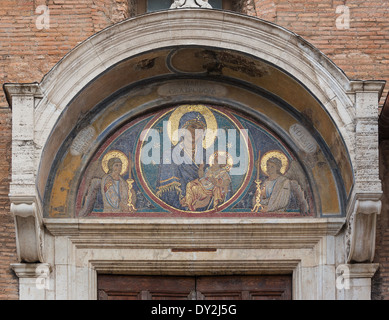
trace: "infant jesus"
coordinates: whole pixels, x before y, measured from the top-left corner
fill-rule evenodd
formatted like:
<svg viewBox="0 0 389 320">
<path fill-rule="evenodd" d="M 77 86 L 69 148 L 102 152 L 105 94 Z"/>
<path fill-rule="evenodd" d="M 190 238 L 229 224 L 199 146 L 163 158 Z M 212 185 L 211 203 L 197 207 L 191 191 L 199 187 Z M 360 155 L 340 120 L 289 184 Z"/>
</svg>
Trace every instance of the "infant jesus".
<svg viewBox="0 0 389 320">
<path fill-rule="evenodd" d="M 184 207 L 188 207 L 190 211 L 195 211 L 208 205 L 209 206 L 213 197 L 213 208 L 216 209 L 218 205 L 224 203 L 231 184 L 231 179 L 229 173 L 232 166 L 232 159 L 226 152 L 215 152 L 213 156 L 211 156 L 210 165 L 204 172 L 204 164 L 200 164 L 198 173 L 200 177 L 189 182 L 186 187 L 186 195 L 181 200 L 181 205 Z"/>
</svg>

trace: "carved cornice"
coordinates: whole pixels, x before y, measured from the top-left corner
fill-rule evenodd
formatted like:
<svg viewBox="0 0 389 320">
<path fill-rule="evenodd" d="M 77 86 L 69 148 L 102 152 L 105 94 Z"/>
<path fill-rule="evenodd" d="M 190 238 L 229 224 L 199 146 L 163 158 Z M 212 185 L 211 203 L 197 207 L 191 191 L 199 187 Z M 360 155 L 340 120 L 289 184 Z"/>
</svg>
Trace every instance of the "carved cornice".
<svg viewBox="0 0 389 320">
<path fill-rule="evenodd" d="M 378 96 L 381 97 L 382 94 L 386 83 L 386 81 L 382 80 L 351 80 L 350 83 L 349 93 L 362 92 L 378 92 Z"/>
<path fill-rule="evenodd" d="M 301 261 L 299 260 L 247 260 L 243 261 L 239 260 L 198 260 L 194 261 L 172 260 L 168 260 L 152 261 L 148 260 L 128 261 L 102 261 L 96 260 L 90 261 L 91 266 L 98 272 L 102 273 L 117 274 L 139 274 L 139 270 L 142 270 L 142 274 L 153 275 L 189 275 L 215 275 L 215 270 L 220 274 L 226 275 L 235 274 L 238 269 L 240 274 L 259 274 L 263 273 L 270 274 L 275 273 L 280 274 L 293 272 Z M 275 270 L 270 273 L 269 270 Z"/>
<path fill-rule="evenodd" d="M 16 264 L 11 264 L 11 267 L 13 271 L 14 271 L 18 278 L 48 278 L 52 270 L 50 264 L 44 263 L 14 263 Z"/>
<path fill-rule="evenodd" d="M 38 83 L 26 83 L 22 84 L 12 83 L 7 83 L 3 85 L 3 89 L 5 93 L 6 99 L 11 109 L 12 107 L 12 97 L 15 96 L 29 96 L 27 95 L 33 96 L 37 98 L 42 98 L 43 94 Z"/>
<path fill-rule="evenodd" d="M 195 223 L 190 219 L 179 220 L 161 219 L 148 219 L 146 224 L 144 220 L 134 219 L 111 219 L 107 220 L 69 219 L 53 219 L 49 218 L 44 220 L 45 225 L 49 232 L 56 236 L 69 236 L 73 244 L 80 248 L 102 247 L 107 248 L 176 248 L 179 243 L 179 248 L 230 248 L 237 249 L 241 248 L 254 249 L 304 248 L 311 249 L 326 235 L 337 235 L 345 223 L 345 218 L 292 219 L 217 219 L 213 220 L 197 219 Z"/>
<path fill-rule="evenodd" d="M 349 270 L 349 271 L 348 275 L 350 279 L 357 279 L 364 278 L 371 279 L 379 268 L 379 264 L 373 264 L 367 263 L 369 264 L 352 264 L 344 265 L 345 267 L 346 265 Z"/>
</svg>

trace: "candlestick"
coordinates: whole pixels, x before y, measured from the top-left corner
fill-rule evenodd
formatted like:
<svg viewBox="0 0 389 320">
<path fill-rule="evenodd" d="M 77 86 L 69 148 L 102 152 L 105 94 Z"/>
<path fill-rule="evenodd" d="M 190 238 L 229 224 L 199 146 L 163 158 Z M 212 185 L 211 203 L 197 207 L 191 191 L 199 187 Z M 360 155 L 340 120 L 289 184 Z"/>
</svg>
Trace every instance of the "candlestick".
<svg viewBox="0 0 389 320">
<path fill-rule="evenodd" d="M 255 202 L 252 210 L 250 211 L 255 212 L 257 212 L 262 209 L 261 200 L 261 184 L 262 184 L 261 180 L 259 180 L 260 175 L 261 163 L 261 153 L 262 152 L 258 151 L 258 158 L 256 163 L 257 167 L 257 173 L 255 183 L 256 183 Z"/>
</svg>

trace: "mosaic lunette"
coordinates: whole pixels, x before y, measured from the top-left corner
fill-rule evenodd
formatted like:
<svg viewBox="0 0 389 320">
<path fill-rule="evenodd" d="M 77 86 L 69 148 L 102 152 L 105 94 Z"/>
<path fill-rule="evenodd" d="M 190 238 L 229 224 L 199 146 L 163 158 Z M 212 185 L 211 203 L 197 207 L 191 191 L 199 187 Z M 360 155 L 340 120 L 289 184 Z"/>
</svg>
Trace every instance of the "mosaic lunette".
<svg viewBox="0 0 389 320">
<path fill-rule="evenodd" d="M 297 161 L 289 150 L 272 132 L 249 119 L 222 107 L 203 105 L 181 105 L 150 115 L 127 124 L 110 137 L 98 151 L 90 163 L 79 188 L 77 200 L 77 216 L 188 216 L 192 217 L 211 216 L 299 216 L 316 215 L 309 183 Z M 182 136 L 176 135 L 184 128 Z M 189 134 L 194 139 L 189 139 L 185 134 Z"/>
</svg>

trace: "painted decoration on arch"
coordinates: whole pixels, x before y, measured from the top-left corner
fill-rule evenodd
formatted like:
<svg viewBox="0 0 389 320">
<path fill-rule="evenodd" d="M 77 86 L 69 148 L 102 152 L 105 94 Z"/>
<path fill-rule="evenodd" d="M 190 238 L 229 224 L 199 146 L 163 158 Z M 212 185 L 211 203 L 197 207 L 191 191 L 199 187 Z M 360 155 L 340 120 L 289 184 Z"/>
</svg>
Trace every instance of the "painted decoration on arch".
<svg viewBox="0 0 389 320">
<path fill-rule="evenodd" d="M 110 136 L 99 149 L 87 167 L 77 193 L 76 216 L 81 217 L 99 217 L 122 216 L 154 217 L 173 216 L 191 217 L 252 216 L 315 216 L 316 212 L 310 183 L 298 162 L 291 152 L 273 132 L 244 116 L 226 108 L 200 104 L 202 105 L 179 105 L 132 121 Z"/>
</svg>

